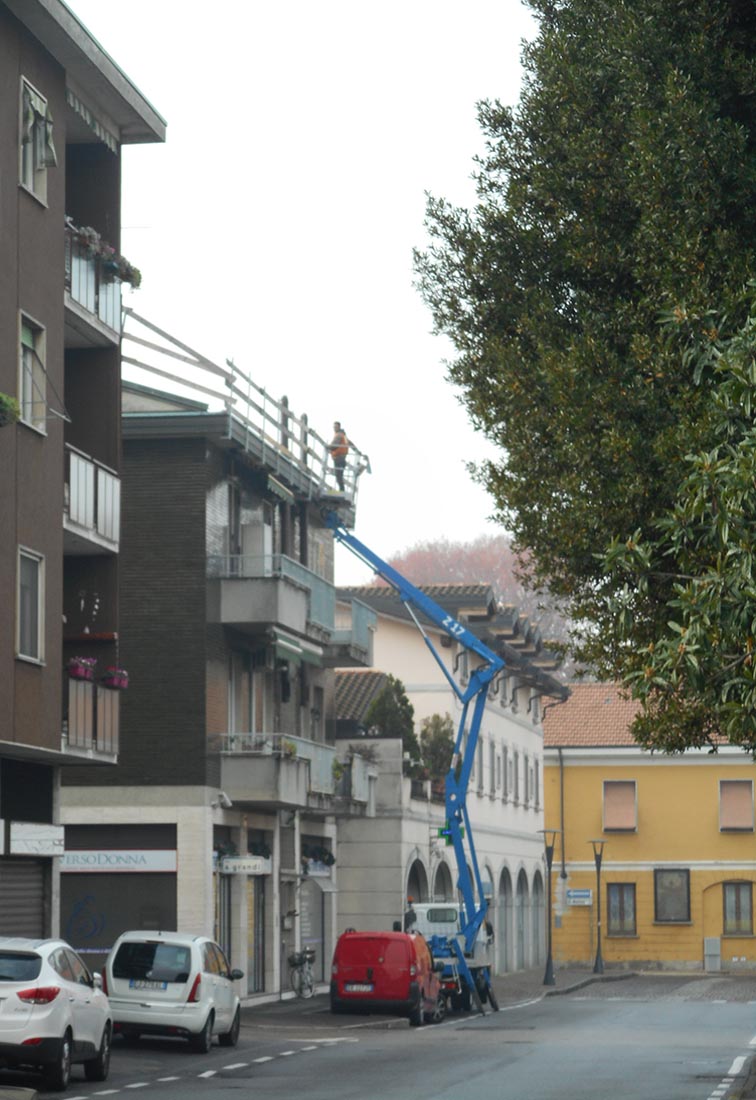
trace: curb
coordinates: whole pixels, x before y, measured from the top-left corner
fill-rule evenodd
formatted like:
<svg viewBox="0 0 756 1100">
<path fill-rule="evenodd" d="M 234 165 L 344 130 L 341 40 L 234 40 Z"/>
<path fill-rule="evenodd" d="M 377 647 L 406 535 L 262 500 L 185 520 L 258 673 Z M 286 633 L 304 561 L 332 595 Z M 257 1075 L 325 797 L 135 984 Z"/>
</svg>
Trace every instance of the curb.
<svg viewBox="0 0 756 1100">
<path fill-rule="evenodd" d="M 565 995 L 586 987 L 594 983 L 613 982 L 639 977 L 639 973 L 634 971 L 624 971 L 617 973 L 612 973 L 599 975 L 593 974 L 577 981 L 568 986 L 559 988 L 551 987 L 544 991 L 544 996 L 550 996 Z"/>
</svg>

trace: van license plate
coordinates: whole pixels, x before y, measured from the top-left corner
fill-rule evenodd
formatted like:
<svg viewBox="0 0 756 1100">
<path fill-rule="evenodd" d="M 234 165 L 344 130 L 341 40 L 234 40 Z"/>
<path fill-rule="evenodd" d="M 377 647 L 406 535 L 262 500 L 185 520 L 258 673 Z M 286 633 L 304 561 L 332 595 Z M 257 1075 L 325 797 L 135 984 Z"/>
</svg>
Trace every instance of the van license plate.
<svg viewBox="0 0 756 1100">
<path fill-rule="evenodd" d="M 374 987 L 372 983 L 346 983 L 344 988 L 346 992 L 361 993 L 366 993 L 373 992 Z"/>
<path fill-rule="evenodd" d="M 167 989 L 167 982 L 154 981 L 143 979 L 131 979 L 129 982 L 129 987 L 138 990 L 163 990 Z"/>
</svg>

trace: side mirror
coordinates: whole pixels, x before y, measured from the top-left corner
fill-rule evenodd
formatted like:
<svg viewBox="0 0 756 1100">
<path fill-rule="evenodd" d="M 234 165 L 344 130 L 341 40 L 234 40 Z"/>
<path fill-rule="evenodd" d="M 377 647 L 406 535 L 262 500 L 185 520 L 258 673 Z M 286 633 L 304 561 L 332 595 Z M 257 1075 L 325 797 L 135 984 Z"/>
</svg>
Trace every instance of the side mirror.
<svg viewBox="0 0 756 1100">
<path fill-rule="evenodd" d="M 96 972 L 92 974 L 93 980 L 93 984 L 95 989 L 103 989 L 102 977 L 100 972 Z"/>
<path fill-rule="evenodd" d="M 241 980 L 244 976 L 244 972 L 239 969 L 233 969 L 230 974 L 231 981 L 236 981 Z"/>
</svg>

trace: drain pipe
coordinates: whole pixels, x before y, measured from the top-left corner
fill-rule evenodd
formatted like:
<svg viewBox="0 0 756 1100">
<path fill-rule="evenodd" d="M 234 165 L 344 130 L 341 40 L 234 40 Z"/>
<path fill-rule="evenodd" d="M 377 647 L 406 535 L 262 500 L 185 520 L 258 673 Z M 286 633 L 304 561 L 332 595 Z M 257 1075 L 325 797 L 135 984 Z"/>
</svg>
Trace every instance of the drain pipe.
<svg viewBox="0 0 756 1100">
<path fill-rule="evenodd" d="M 565 849 L 565 811 L 564 788 L 564 767 L 563 752 L 562 747 L 558 748 L 560 779 L 560 816 L 561 838 L 561 871 L 560 876 L 563 880 L 567 878 L 566 870 Z"/>
</svg>

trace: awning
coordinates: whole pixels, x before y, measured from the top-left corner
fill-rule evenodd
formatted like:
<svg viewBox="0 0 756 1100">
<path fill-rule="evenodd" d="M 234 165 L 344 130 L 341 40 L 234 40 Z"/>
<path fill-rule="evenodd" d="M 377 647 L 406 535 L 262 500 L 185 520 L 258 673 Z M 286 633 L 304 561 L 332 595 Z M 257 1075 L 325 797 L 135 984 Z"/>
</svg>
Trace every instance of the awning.
<svg viewBox="0 0 756 1100">
<path fill-rule="evenodd" d="M 287 488 L 284 484 L 269 474 L 267 480 L 267 487 L 272 493 L 287 503 L 293 504 L 296 499 L 293 492 Z"/>
<path fill-rule="evenodd" d="M 322 648 L 296 636 L 276 628 L 272 632 L 273 645 L 276 657 L 291 662 L 304 662 L 318 666 L 322 665 L 323 652 Z"/>
</svg>

